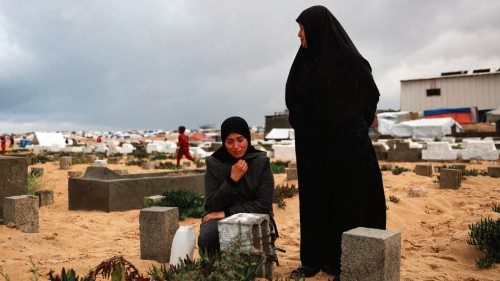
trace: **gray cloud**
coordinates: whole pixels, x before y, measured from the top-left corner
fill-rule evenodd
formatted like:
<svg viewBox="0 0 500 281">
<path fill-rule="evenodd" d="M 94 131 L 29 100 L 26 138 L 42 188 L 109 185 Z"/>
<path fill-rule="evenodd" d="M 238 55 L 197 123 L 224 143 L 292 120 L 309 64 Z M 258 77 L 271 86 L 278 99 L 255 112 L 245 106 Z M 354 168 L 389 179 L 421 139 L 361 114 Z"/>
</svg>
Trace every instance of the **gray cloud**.
<svg viewBox="0 0 500 281">
<path fill-rule="evenodd" d="M 217 126 L 228 116 L 241 115 L 252 124 L 264 124 L 264 115 L 284 109 L 284 87 L 290 66 L 298 47 L 296 16 L 311 4 L 307 1 L 149 1 L 139 3 L 135 1 L 10 1 L 0 3 L 0 114 L 5 117 L 0 122 L 0 129 L 21 131 L 43 129 L 115 129 L 156 128 L 171 129 L 182 123 L 193 129 L 208 122 Z M 362 54 L 369 60 L 382 95 L 379 108 L 399 108 L 399 79 L 437 75 L 443 71 L 489 67 L 500 67 L 500 54 L 496 51 L 500 38 L 500 21 L 495 11 L 500 11 L 500 2 L 484 1 L 347 1 L 323 2 L 341 22 Z"/>
</svg>

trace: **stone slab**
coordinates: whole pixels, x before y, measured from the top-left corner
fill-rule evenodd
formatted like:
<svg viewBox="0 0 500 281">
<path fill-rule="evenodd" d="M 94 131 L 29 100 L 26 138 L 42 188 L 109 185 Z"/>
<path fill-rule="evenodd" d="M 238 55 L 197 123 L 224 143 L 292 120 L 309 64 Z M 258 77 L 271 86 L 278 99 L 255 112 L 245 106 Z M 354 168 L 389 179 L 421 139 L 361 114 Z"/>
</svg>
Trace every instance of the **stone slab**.
<svg viewBox="0 0 500 281">
<path fill-rule="evenodd" d="M 414 169 L 414 171 L 417 175 L 429 177 L 432 177 L 432 165 L 430 164 L 417 164 Z"/>
<path fill-rule="evenodd" d="M 2 215 L 4 198 L 19 195 L 27 194 L 28 176 L 27 178 L 28 170 L 28 163 L 24 157 L 20 157 L 0 156 L 0 216 Z"/>
<path fill-rule="evenodd" d="M 427 148 L 423 150 L 422 151 L 422 159 L 427 160 L 456 160 L 458 156 L 457 151 L 453 149 L 452 148 L 450 143 L 442 141 L 443 142 L 428 142 L 427 144 Z"/>
<path fill-rule="evenodd" d="M 35 194 L 38 198 L 39 200 L 39 204 L 40 208 L 42 206 L 50 205 L 54 203 L 54 192 L 51 190 L 42 190 L 35 192 Z"/>
<path fill-rule="evenodd" d="M 441 169 L 439 180 L 440 186 L 440 188 L 457 189 L 461 187 L 462 173 L 462 171 L 458 169 Z"/>
<path fill-rule="evenodd" d="M 59 158 L 60 169 L 63 170 L 67 170 L 71 169 L 72 163 L 72 157 L 66 156 Z"/>
<path fill-rule="evenodd" d="M 487 171 L 489 176 L 492 177 L 496 178 L 500 178 L 500 166 L 495 166 L 491 167 L 487 167 Z"/>
<path fill-rule="evenodd" d="M 285 168 L 285 171 L 287 175 L 287 180 L 297 180 L 298 178 L 297 169 L 295 168 Z"/>
<path fill-rule="evenodd" d="M 401 253 L 401 233 L 399 232 L 359 227 L 342 233 L 342 241 L 341 274 L 340 279 L 344 281 L 371 281 L 375 280 L 380 281 L 400 281 Z"/>
<path fill-rule="evenodd" d="M 3 208 L 3 218 L 5 224 L 13 223 L 16 227 L 23 232 L 28 233 L 37 233 L 39 230 L 39 200 L 37 196 L 27 195 L 22 195 L 20 196 L 15 196 L 7 197 L 2 201 L 4 201 Z"/>
<path fill-rule="evenodd" d="M 150 207 L 141 210 L 139 215 L 140 245 L 140 258 L 146 260 L 155 260 L 161 262 L 169 262 L 173 239 L 176 231 L 179 227 L 179 213 L 177 207 Z"/>
</svg>

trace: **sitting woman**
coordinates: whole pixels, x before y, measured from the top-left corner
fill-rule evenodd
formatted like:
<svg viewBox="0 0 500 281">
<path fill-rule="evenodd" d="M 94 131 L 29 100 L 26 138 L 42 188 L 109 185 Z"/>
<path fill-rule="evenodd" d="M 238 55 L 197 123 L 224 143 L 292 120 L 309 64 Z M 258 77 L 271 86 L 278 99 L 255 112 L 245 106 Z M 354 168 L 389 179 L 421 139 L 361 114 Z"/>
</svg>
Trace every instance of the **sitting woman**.
<svg viewBox="0 0 500 281">
<path fill-rule="evenodd" d="M 203 218 L 198 239 L 198 245 L 201 252 L 205 252 L 210 256 L 218 256 L 219 250 L 218 221 L 237 213 L 256 213 L 269 214 L 275 233 L 276 229 L 272 215 L 272 204 L 274 193 L 274 181 L 270 166 L 270 161 L 265 152 L 257 150 L 250 144 L 251 138 L 247 122 L 240 117 L 230 117 L 221 124 L 221 134 L 223 145 L 206 159 L 205 188 L 205 208 L 206 214 Z"/>
</svg>

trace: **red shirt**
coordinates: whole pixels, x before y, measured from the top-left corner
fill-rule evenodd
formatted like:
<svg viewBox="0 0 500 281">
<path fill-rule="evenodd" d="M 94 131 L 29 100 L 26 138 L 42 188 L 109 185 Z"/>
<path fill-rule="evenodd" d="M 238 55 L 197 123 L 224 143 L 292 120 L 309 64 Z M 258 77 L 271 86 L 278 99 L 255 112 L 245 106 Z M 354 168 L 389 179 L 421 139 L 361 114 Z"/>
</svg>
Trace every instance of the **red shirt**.
<svg viewBox="0 0 500 281">
<path fill-rule="evenodd" d="M 181 133 L 180 133 L 178 137 L 178 141 L 177 146 L 181 149 L 189 149 L 189 143 L 188 138 L 185 134 Z"/>
</svg>

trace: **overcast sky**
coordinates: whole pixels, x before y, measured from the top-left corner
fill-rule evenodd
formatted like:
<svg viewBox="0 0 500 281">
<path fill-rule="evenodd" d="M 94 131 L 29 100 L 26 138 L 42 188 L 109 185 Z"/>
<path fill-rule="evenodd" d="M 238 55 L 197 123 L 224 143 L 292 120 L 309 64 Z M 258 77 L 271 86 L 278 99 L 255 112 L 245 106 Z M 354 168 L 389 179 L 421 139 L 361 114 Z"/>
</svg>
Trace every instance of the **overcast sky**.
<svg viewBox="0 0 500 281">
<path fill-rule="evenodd" d="M 82 130 L 173 129 L 182 123 L 193 130 L 203 124 L 212 124 L 218 127 L 225 118 L 234 115 L 242 116 L 252 125 L 264 125 L 264 116 L 285 109 L 284 94 L 285 83 L 292 62 L 299 47 L 298 28 L 295 20 L 301 11 L 315 4 L 323 4 L 337 17 L 361 53 L 372 65 L 373 73 L 381 94 L 379 108 L 399 109 L 400 79 L 435 76 L 446 71 L 500 68 L 500 1 L 381 1 L 249 1 L 245 0 L 229 1 L 135 1 L 131 0 L 59 1 L 42 0 L 38 1 L 0 0 L 0 133 L 52 130 Z"/>
</svg>

